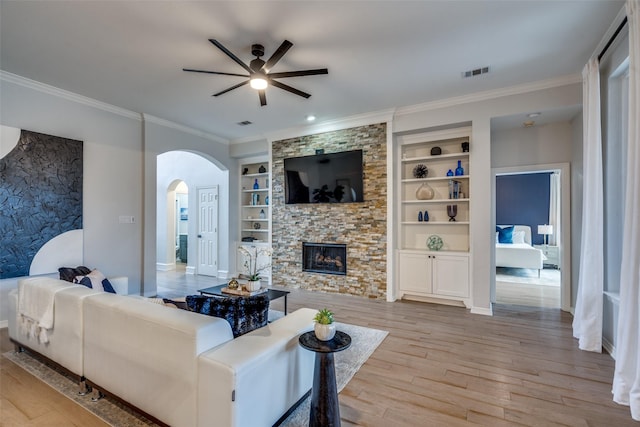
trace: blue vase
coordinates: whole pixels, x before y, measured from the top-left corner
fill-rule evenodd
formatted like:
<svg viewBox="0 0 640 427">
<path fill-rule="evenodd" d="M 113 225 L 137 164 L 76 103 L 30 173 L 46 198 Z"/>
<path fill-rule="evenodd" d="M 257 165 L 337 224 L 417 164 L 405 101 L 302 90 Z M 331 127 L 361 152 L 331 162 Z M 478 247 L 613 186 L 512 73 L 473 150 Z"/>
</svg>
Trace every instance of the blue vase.
<svg viewBox="0 0 640 427">
<path fill-rule="evenodd" d="M 253 185 L 253 189 L 259 189 L 258 179 L 256 178 L 254 183 Z"/>
<path fill-rule="evenodd" d="M 461 160 L 458 160 L 458 164 L 456 170 L 455 169 L 455 174 L 456 176 L 460 176 L 464 175 L 464 170 L 461 165 Z"/>
<path fill-rule="evenodd" d="M 454 176 L 454 174 L 452 170 L 450 169 L 449 169 L 446 175 L 449 176 Z"/>
<path fill-rule="evenodd" d="M 418 214 L 418 221 L 421 221 L 419 222 L 423 221 L 423 215 L 421 211 Z"/>
<path fill-rule="evenodd" d="M 429 216 L 428 211 L 425 210 L 424 213 L 423 217 L 424 221 L 429 221 Z"/>
</svg>

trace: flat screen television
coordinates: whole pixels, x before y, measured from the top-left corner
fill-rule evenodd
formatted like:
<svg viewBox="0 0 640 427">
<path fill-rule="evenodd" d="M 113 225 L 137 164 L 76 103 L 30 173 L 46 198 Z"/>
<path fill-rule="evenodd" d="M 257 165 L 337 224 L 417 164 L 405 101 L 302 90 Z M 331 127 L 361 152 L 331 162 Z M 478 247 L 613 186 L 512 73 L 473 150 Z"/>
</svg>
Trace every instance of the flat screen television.
<svg viewBox="0 0 640 427">
<path fill-rule="evenodd" d="M 284 158 L 285 190 L 285 204 L 311 203 L 341 203 L 364 202 L 363 187 L 363 150 L 358 150 L 348 151 L 291 158 Z"/>
</svg>

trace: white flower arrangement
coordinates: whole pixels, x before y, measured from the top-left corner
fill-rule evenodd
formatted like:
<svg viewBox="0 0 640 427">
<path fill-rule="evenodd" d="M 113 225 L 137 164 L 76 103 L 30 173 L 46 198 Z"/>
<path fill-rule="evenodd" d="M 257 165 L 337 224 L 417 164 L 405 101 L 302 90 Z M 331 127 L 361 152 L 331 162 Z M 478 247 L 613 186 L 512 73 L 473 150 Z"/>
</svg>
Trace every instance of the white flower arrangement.
<svg viewBox="0 0 640 427">
<path fill-rule="evenodd" d="M 271 267 L 271 263 L 269 262 L 263 265 L 258 266 L 258 257 L 261 255 L 269 256 L 269 260 L 273 250 L 269 247 L 252 247 L 248 248 L 244 246 L 238 246 L 238 252 L 245 256 L 244 267 L 248 276 L 248 280 L 253 281 L 261 280 L 260 274 L 267 269 Z"/>
</svg>

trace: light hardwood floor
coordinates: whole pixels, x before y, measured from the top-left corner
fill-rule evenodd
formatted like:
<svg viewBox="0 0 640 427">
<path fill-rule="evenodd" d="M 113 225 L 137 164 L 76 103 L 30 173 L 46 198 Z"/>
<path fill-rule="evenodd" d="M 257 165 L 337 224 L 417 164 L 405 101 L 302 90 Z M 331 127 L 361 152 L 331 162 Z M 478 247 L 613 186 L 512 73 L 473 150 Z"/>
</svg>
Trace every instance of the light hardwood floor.
<svg viewBox="0 0 640 427">
<path fill-rule="evenodd" d="M 343 426 L 455 426 L 470 425 L 503 426 L 525 425 L 538 426 L 639 426 L 630 417 L 628 408 L 611 402 L 611 387 L 614 363 L 609 355 L 579 351 L 571 330 L 572 316 L 555 309 L 500 305 L 495 307 L 493 317 L 470 314 L 465 308 L 405 301 L 392 303 L 350 296 L 293 290 L 289 297 L 289 311 L 304 307 L 319 308 L 328 307 L 334 311 L 337 321 L 390 331 L 387 337 L 340 394 L 340 407 Z M 55 393 L 3 357 L 0 362 L 2 425 L 10 426 L 71 425 L 95 426 L 102 425 L 72 403 L 61 404 Z M 1 336 L 3 351 L 7 349 L 6 328 Z M 272 308 L 282 310 L 282 300 L 275 300 Z"/>
</svg>

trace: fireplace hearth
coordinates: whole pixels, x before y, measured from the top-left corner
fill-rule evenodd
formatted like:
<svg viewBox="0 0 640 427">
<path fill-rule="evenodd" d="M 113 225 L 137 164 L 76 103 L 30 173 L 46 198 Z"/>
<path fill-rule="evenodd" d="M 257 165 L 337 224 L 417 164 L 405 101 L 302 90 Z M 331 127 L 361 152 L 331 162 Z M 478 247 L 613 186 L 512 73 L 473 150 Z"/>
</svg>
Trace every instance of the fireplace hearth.
<svg viewBox="0 0 640 427">
<path fill-rule="evenodd" d="M 347 267 L 346 244 L 318 243 L 302 242 L 303 271 L 327 274 L 346 275 Z"/>
</svg>

